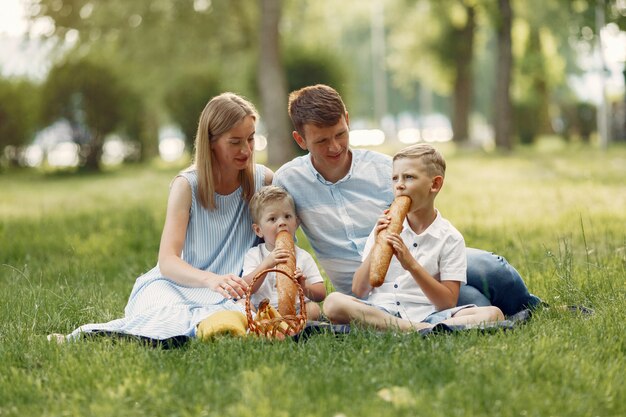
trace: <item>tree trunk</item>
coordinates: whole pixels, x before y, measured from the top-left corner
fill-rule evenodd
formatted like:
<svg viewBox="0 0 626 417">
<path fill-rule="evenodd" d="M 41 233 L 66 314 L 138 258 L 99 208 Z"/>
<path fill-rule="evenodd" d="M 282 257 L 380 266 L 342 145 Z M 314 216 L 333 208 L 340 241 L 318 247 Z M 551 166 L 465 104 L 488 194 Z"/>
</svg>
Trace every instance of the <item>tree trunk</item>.
<svg viewBox="0 0 626 417">
<path fill-rule="evenodd" d="M 510 97 L 510 90 L 512 67 L 512 43 L 511 38 L 512 16 L 513 12 L 511 7 L 510 0 L 498 0 L 500 13 L 500 18 L 497 24 L 497 55 L 495 105 L 494 120 L 495 139 L 496 147 L 501 149 L 508 150 L 512 149 L 511 131 L 512 121 L 512 105 Z"/>
<path fill-rule="evenodd" d="M 261 111 L 264 116 L 264 121 L 267 128 L 268 144 L 268 165 L 275 168 L 292 159 L 295 155 L 295 150 L 292 144 L 291 130 L 287 112 L 287 85 L 286 76 L 280 55 L 280 46 L 279 27 L 282 5 L 281 0 L 261 0 L 261 20 L 259 37 L 260 41 L 258 68 L 258 76 L 261 105 Z"/>
<path fill-rule="evenodd" d="M 466 24 L 461 30 L 457 32 L 457 50 L 455 55 L 456 67 L 456 76 L 454 82 L 454 106 L 452 126 L 453 128 L 453 139 L 458 144 L 468 143 L 469 137 L 469 117 L 471 109 L 473 92 L 473 82 L 472 65 L 474 42 L 475 20 L 475 10 L 473 6 L 466 6 L 467 20 Z"/>
<path fill-rule="evenodd" d="M 101 162 L 103 151 L 104 138 L 101 133 L 96 131 L 92 135 L 91 140 L 86 144 L 80 145 L 84 150 L 84 169 L 88 171 L 101 171 Z"/>
<path fill-rule="evenodd" d="M 140 131 L 138 140 L 140 147 L 139 162 L 146 162 L 151 160 L 159 155 L 158 144 L 159 146 L 159 134 L 158 119 L 155 112 L 151 109 L 145 111 L 142 115 L 142 125 Z M 193 149 L 193 146 L 189 149 Z"/>
</svg>

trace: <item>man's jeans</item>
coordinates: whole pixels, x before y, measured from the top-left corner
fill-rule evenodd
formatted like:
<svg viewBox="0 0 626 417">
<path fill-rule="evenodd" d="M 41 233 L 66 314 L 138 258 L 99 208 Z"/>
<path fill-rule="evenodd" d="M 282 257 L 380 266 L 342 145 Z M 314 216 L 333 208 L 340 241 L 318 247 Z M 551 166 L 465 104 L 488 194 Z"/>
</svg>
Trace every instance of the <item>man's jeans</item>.
<svg viewBox="0 0 626 417">
<path fill-rule="evenodd" d="M 526 308 L 534 308 L 542 302 L 538 297 L 530 293 L 518 271 L 508 263 L 504 257 L 478 249 L 466 248 L 467 258 L 467 286 L 462 284 L 457 305 L 474 304 L 478 306 L 486 306 L 493 305 L 499 307 L 505 315 L 512 315 Z"/>
</svg>

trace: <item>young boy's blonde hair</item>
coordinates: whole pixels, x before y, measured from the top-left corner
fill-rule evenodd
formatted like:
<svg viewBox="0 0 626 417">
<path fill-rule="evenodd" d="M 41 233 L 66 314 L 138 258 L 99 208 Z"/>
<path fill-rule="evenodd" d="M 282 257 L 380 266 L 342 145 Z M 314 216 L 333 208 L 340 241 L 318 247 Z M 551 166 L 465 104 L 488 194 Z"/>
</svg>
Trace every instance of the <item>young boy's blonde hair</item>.
<svg viewBox="0 0 626 417">
<path fill-rule="evenodd" d="M 295 203 L 292 197 L 284 188 L 278 186 L 271 185 L 263 187 L 253 195 L 249 205 L 252 218 L 254 223 L 258 224 L 260 222 L 264 208 L 270 203 L 277 201 L 287 201 L 295 213 Z"/>
<path fill-rule="evenodd" d="M 404 158 L 413 158 L 420 159 L 426 168 L 427 174 L 431 177 L 440 176 L 445 177 L 446 163 L 444 158 L 440 152 L 437 149 L 430 145 L 425 143 L 420 143 L 418 144 L 412 145 L 402 149 L 393 156 L 393 161 Z"/>
</svg>

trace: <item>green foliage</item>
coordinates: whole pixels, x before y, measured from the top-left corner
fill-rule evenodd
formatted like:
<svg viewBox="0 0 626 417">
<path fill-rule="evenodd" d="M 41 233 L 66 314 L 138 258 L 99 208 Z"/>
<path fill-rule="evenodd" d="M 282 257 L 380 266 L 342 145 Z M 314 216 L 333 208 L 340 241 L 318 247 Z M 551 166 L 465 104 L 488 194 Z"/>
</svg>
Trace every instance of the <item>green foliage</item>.
<svg viewBox="0 0 626 417">
<path fill-rule="evenodd" d="M 389 64 L 393 72 L 391 77 L 395 85 L 403 91 L 414 89 L 415 83 L 420 82 L 439 94 L 449 96 L 455 72 L 453 67 L 444 63 L 454 60 L 449 55 L 453 52 L 442 47 L 441 42 L 453 42 L 453 40 L 448 41 L 451 32 L 449 28 L 450 20 L 445 5 L 423 0 L 397 3 L 389 12 L 390 16 L 388 21 L 393 23 L 389 28 Z M 427 26 L 429 30 L 419 30 Z"/>
<path fill-rule="evenodd" d="M 578 139 L 586 142 L 590 142 L 591 135 L 596 129 L 597 115 L 595 106 L 589 103 L 579 102 L 574 102 L 572 103 L 565 103 L 561 108 L 561 112 L 565 137 L 569 140 Z"/>
<path fill-rule="evenodd" d="M 109 68 L 100 64 L 96 64 L 86 57 L 78 60 L 68 60 L 54 66 L 50 71 L 43 87 L 42 96 L 42 113 L 44 120 L 50 123 L 62 118 L 68 120 L 76 132 L 76 141 L 83 146 L 85 157 L 84 164 L 90 168 L 99 169 L 104 137 L 119 128 L 126 127 L 128 133 L 138 135 L 141 129 L 141 125 L 142 101 L 123 84 L 118 76 Z"/>
<path fill-rule="evenodd" d="M 122 120 L 121 104 L 124 97 L 124 90 L 120 82 L 113 72 L 103 65 L 96 64 L 87 59 L 75 61 L 68 61 L 57 65 L 51 69 L 43 89 L 43 115 L 46 121 L 50 123 L 60 118 L 66 119 L 73 125 L 86 128 L 94 135 L 105 135 L 115 130 Z"/>
<path fill-rule="evenodd" d="M 465 235 L 468 246 L 492 250 L 504 256 L 522 273 L 530 289 L 552 305 L 581 304 L 595 308 L 595 315 L 585 316 L 553 308 L 537 311 L 529 323 L 512 331 L 490 333 L 473 332 L 424 338 L 413 334 L 377 333 L 362 329 L 342 339 L 322 334 L 302 343 L 223 338 L 207 344 L 195 341 L 173 351 L 148 348 L 137 343 L 100 338 L 59 346 L 45 342 L 46 333 L 67 332 L 84 323 L 105 321 L 120 317 L 136 276 L 155 265 L 169 184 L 177 170 L 135 166 L 117 171 L 78 177 L 45 176 L 30 171 L 0 178 L 0 358 L 0 415 L 145 416 L 319 416 L 469 416 L 495 415 L 502 416 L 617 416 L 626 414 L 623 371 L 626 366 L 625 293 L 626 247 L 623 179 L 626 175 L 626 148 L 615 147 L 604 153 L 583 145 L 577 150 L 548 151 L 520 146 L 517 154 L 504 157 L 464 153 L 444 148 L 448 164 L 445 187 L 437 198 L 439 210 Z M 299 242 L 307 249 L 305 237 L 299 234 Z"/>
<path fill-rule="evenodd" d="M 66 1 L 61 4 L 56 0 L 37 0 L 42 8 L 33 8 L 34 16 L 51 18 L 55 23 L 55 37 L 64 37 L 69 31 L 79 35 L 75 49 L 68 52 L 72 56 L 82 56 L 86 50 L 100 62 L 105 62 L 119 74 L 124 74 L 124 79 L 148 104 L 146 117 L 163 123 L 168 121 L 166 96 L 180 79 L 189 75 L 190 69 L 221 67 L 221 84 L 225 89 L 251 95 L 245 90 L 249 69 L 255 65 L 249 61 L 255 53 L 253 46 L 256 35 L 256 6 L 242 1 L 233 1 L 149 0 L 111 0 L 104 2 L 81 0 Z M 201 109 L 193 111 L 196 116 Z"/>
<path fill-rule="evenodd" d="M 287 86 L 289 92 L 311 85 L 320 84 L 325 84 L 331 86 L 337 90 L 340 94 L 344 93 L 346 77 L 342 68 L 339 64 L 339 58 L 330 51 L 317 48 L 306 48 L 290 47 L 284 54 L 285 68 L 287 79 Z M 293 148 L 295 154 L 303 155 L 307 152 L 303 150 L 293 141 L 288 144 Z"/>
<path fill-rule="evenodd" d="M 597 34 L 596 22 L 598 7 L 604 12 L 606 23 L 614 23 L 621 30 L 626 30 L 626 7 L 621 0 L 602 0 L 601 2 L 596 0 L 559 0 L 560 6 L 570 11 L 571 23 L 572 27 L 577 29 L 572 34 L 576 36 L 579 40 L 587 42 L 594 41 Z"/>
<path fill-rule="evenodd" d="M 31 140 L 39 124 L 40 106 L 40 93 L 39 86 L 29 81 L 25 80 L 10 79 L 0 78 L 0 158 L 1 160 L 7 146 L 19 147 L 26 144 Z"/>
<path fill-rule="evenodd" d="M 309 49 L 293 46 L 284 53 L 285 58 L 284 62 L 288 85 L 288 91 L 292 91 L 310 85 L 314 85 L 319 83 L 329 85 L 336 89 L 341 93 L 346 81 L 343 69 L 340 65 L 340 60 L 337 55 L 325 49 L 317 48 L 313 48 Z"/>
<path fill-rule="evenodd" d="M 210 99 L 223 91 L 219 75 L 215 71 L 207 70 L 202 71 L 198 71 L 181 76 L 173 85 L 171 89 L 166 96 L 166 101 L 167 107 L 172 118 L 180 127 L 185 136 L 187 148 L 192 150 L 197 130 L 199 117 L 202 111 Z"/>
</svg>

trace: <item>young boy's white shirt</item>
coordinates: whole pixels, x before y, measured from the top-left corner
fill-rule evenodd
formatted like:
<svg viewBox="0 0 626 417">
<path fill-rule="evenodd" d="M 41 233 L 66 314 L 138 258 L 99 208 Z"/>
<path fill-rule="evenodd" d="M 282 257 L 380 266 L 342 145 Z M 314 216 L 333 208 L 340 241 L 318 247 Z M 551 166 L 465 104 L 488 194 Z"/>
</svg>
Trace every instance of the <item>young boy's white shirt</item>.
<svg viewBox="0 0 626 417">
<path fill-rule="evenodd" d="M 307 251 L 295 246 L 296 256 L 296 266 L 300 268 L 303 274 L 306 278 L 307 285 L 311 285 L 319 282 L 323 282 L 323 278 L 313 258 Z M 251 297 L 251 302 L 256 307 L 265 298 L 270 299 L 270 304 L 276 308 L 278 307 L 278 295 L 276 287 L 276 273 L 272 272 L 267 274 L 264 281 L 257 291 Z M 264 242 L 255 247 L 251 248 L 245 255 L 243 267 L 243 277 L 255 270 L 258 266 L 270 253 Z M 309 299 L 305 297 L 305 302 Z"/>
<path fill-rule="evenodd" d="M 430 275 L 439 281 L 458 281 L 464 284 L 466 279 L 467 262 L 464 239 L 460 232 L 447 220 L 438 211 L 434 222 L 425 231 L 418 235 L 410 227 L 406 218 L 400 236 L 408 248 L 411 254 Z M 397 258 L 393 256 L 383 285 L 372 289 L 367 300 L 370 304 L 382 307 L 393 314 L 399 314 L 401 318 L 416 322 L 421 321 L 437 309 L 426 296 L 410 273 L 403 268 Z M 376 234 L 374 229 L 370 235 L 364 248 L 363 259 L 370 253 L 374 244 Z"/>
</svg>

